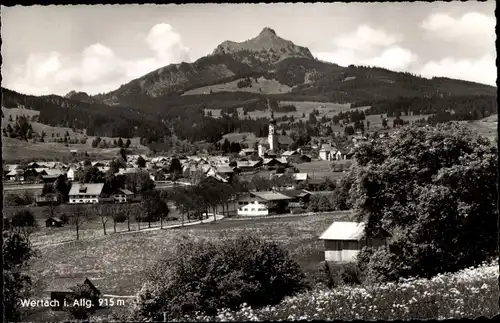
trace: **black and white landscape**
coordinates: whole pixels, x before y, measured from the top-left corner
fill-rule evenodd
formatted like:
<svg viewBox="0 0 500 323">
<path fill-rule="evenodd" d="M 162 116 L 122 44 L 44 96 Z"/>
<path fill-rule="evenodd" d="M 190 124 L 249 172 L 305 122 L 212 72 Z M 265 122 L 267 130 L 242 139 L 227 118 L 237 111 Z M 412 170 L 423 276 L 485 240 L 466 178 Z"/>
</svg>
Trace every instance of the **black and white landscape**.
<svg viewBox="0 0 500 323">
<path fill-rule="evenodd" d="M 498 315 L 498 198 L 497 100 L 494 2 L 413 3 L 245 4 L 2 7 L 2 124 L 4 307 L 5 321 L 38 322 L 85 320 L 93 322 L 182 321 L 349 320 L 442 319 Z"/>
</svg>

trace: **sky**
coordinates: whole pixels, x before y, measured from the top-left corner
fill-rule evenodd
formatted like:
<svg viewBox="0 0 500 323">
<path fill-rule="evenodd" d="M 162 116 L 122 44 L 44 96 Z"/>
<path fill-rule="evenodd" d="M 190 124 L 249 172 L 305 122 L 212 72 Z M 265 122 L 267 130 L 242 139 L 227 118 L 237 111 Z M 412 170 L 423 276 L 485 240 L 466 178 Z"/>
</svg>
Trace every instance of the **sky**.
<svg viewBox="0 0 500 323">
<path fill-rule="evenodd" d="M 345 66 L 349 64 L 379 66 L 398 71 L 406 71 L 426 77 L 441 76 L 495 85 L 497 76 L 495 38 L 495 1 L 479 2 L 452 2 L 350 3 L 272 4 L 200 4 L 166 5 L 23 6 L 1 7 L 2 67 L 2 86 L 26 94 L 40 95 L 53 94 L 64 95 L 72 90 L 95 94 L 109 92 L 132 80 L 169 64 L 194 61 L 213 52 L 216 47 L 225 40 L 244 41 L 257 36 L 265 26 L 275 30 L 278 36 L 310 49 L 313 55 L 319 59 Z"/>
</svg>

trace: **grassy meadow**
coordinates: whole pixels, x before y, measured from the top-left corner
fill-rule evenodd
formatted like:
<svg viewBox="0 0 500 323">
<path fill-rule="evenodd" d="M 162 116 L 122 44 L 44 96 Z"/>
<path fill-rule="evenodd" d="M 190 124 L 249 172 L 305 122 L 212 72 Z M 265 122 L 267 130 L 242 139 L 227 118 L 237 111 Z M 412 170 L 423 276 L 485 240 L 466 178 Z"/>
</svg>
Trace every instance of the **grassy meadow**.
<svg viewBox="0 0 500 323">
<path fill-rule="evenodd" d="M 249 92 L 254 93 L 277 94 L 286 93 L 290 92 L 292 88 L 286 85 L 280 83 L 274 79 L 270 80 L 264 78 L 264 77 L 260 77 L 256 80 L 251 77 L 252 87 L 238 88 L 237 83 L 245 79 L 240 79 L 233 81 L 225 83 L 202 87 L 190 90 L 183 93 L 182 95 L 192 95 L 209 94 L 210 91 L 215 92 Z"/>
<path fill-rule="evenodd" d="M 282 244 L 300 264 L 310 280 L 315 281 L 322 278 L 319 265 L 323 258 L 323 244 L 317 238 L 334 220 L 344 219 L 350 216 L 350 212 L 332 212 L 325 214 L 310 216 L 294 216 L 281 218 L 238 220 L 225 219 L 212 223 L 203 224 L 182 228 L 113 234 L 111 223 L 109 227 L 108 235 L 104 236 L 99 220 L 82 230 L 82 238 L 76 242 L 73 228 L 44 228 L 33 236 L 33 243 L 40 252 L 40 257 L 33 261 L 30 269 L 33 275 L 42 283 L 53 278 L 69 276 L 76 277 L 87 277 L 95 282 L 103 293 L 123 296 L 135 294 L 144 281 L 142 272 L 162 256 L 168 256 L 168 252 L 174 246 L 175 240 L 183 236 L 195 238 L 220 239 L 227 239 L 242 233 L 251 233 Z M 118 231 L 124 231 L 127 224 L 121 224 Z M 132 227 L 137 228 L 135 222 Z"/>
<path fill-rule="evenodd" d="M 43 131 L 46 135 L 45 142 L 28 142 L 2 136 L 2 158 L 7 162 L 18 161 L 22 159 L 54 160 L 66 158 L 70 156 L 70 150 L 76 150 L 79 152 L 87 151 L 87 153 L 98 158 L 111 158 L 116 156 L 119 152 L 119 148 L 92 148 L 92 142 L 96 136 L 87 136 L 84 131 L 80 131 L 74 132 L 71 128 L 61 127 L 55 127 L 35 122 L 29 121 L 32 126 L 33 130 L 39 134 Z M 2 111 L 4 115 L 2 122 L 4 128 L 9 124 L 14 127 L 16 115 L 22 115 L 27 116 L 30 121 L 32 116 L 39 115 L 39 111 L 21 108 L 15 108 L 9 109 L 2 107 Z M 130 138 L 131 142 L 130 148 L 133 152 L 138 154 L 147 153 L 150 149 L 140 144 L 140 138 Z M 87 138 L 86 143 L 70 144 L 67 146 L 63 143 L 51 142 L 56 139 L 63 138 L 67 131 L 71 139 L 77 138 L 78 139 Z M 120 138 L 104 137 L 100 137 L 104 140 L 111 142 Z M 8 121 L 11 115 L 13 122 Z M 123 137 L 122 140 L 127 141 Z"/>
</svg>

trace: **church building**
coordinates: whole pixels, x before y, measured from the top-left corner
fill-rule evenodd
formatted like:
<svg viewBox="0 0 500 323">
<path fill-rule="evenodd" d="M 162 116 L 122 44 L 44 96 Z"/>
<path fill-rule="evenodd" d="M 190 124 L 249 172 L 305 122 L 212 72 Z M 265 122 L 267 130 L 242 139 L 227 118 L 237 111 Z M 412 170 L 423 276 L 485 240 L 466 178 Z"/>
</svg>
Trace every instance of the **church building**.
<svg viewBox="0 0 500 323">
<path fill-rule="evenodd" d="M 284 135 L 278 135 L 276 127 L 276 121 L 274 118 L 274 113 L 272 110 L 271 114 L 271 118 L 269 121 L 269 129 L 268 138 L 263 138 L 260 142 L 258 146 L 258 153 L 259 157 L 275 157 L 279 154 L 280 150 L 285 150 L 293 143 L 293 139 L 291 137 Z M 268 101 L 268 108 L 269 106 L 269 99 Z"/>
</svg>

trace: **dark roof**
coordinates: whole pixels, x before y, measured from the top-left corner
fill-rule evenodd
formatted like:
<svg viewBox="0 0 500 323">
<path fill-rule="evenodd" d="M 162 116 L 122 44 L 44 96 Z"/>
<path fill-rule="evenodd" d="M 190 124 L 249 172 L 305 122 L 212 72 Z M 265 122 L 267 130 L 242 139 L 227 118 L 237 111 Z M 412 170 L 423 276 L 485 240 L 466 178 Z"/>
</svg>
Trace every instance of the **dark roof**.
<svg viewBox="0 0 500 323">
<path fill-rule="evenodd" d="M 81 277 L 75 278 L 77 277 L 61 277 L 52 280 L 47 286 L 45 291 L 50 292 L 73 292 L 72 288 L 73 288 L 80 284 L 87 284 L 93 288 L 97 291 L 99 291 L 95 285 L 87 278 Z"/>
<path fill-rule="evenodd" d="M 48 222 L 49 220 L 53 220 L 53 221 L 62 223 L 63 222 L 60 218 L 56 217 L 52 217 L 48 218 L 45 222 Z"/>
<path fill-rule="evenodd" d="M 303 197 L 311 194 L 305 191 L 301 190 L 284 190 L 279 192 L 281 193 L 288 196 L 293 198 L 296 197 Z"/>
<path fill-rule="evenodd" d="M 310 184 L 321 184 L 325 182 L 327 180 L 323 178 L 311 178 L 307 180 L 307 183 Z"/>
</svg>

